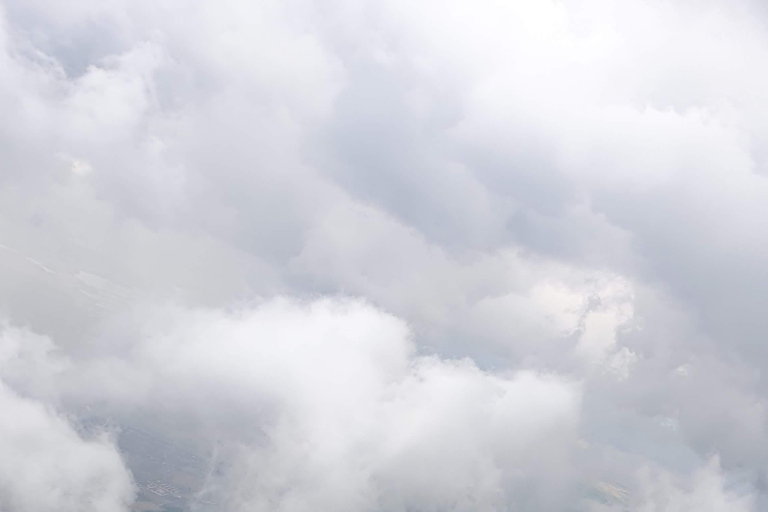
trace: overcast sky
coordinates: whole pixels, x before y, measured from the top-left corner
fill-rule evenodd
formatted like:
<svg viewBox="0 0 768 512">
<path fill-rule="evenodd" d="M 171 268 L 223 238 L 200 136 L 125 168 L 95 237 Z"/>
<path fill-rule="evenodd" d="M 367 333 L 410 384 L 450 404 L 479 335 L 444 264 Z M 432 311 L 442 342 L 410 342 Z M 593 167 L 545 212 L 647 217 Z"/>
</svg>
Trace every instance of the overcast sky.
<svg viewBox="0 0 768 512">
<path fill-rule="evenodd" d="M 614 512 L 623 508 L 584 501 L 584 486 L 605 480 L 628 489 L 628 510 L 643 512 L 752 512 L 768 508 L 768 164 L 768 10 L 759 0 L 380 0 L 264 0 L 0 0 L 0 510 L 19 512 L 127 512 L 137 488 L 111 433 L 83 430 L 84 413 L 152 422 L 171 437 L 183 423 L 199 443 L 216 442 L 229 469 L 211 484 L 224 492 L 227 512 L 426 511 Z"/>
</svg>

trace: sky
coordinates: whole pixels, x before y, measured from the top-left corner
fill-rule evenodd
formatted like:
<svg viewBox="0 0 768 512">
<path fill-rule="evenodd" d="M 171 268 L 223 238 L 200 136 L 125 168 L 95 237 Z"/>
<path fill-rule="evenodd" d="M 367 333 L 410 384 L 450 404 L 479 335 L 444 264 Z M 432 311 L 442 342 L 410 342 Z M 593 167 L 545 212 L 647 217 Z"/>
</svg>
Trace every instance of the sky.
<svg viewBox="0 0 768 512">
<path fill-rule="evenodd" d="M 139 490 L 112 431 L 84 428 L 91 415 L 149 422 L 165 434 L 216 447 L 227 469 L 206 484 L 222 492 L 226 512 L 382 511 L 659 512 L 751 512 L 768 508 L 768 328 L 768 93 L 768 10 L 759 0 L 421 0 L 263 0 L 0 0 L 0 511 L 128 512 Z M 606 481 L 628 490 L 626 504 L 584 500 L 584 486 Z"/>
</svg>

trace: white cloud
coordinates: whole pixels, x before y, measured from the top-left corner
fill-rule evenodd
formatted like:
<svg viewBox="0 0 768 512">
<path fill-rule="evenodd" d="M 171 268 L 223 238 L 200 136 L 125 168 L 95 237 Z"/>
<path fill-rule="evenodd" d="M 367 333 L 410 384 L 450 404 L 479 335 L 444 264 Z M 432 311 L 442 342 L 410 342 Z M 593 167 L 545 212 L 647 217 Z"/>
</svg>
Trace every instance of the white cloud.
<svg viewBox="0 0 768 512">
<path fill-rule="evenodd" d="M 319 506 L 351 511 L 363 508 L 433 507 L 460 510 L 492 510 L 509 504 L 551 510 L 572 498 L 572 451 L 577 448 L 581 393 L 578 385 L 560 377 L 527 371 L 508 375 L 485 372 L 469 360 L 447 360 L 432 356 L 417 356 L 407 328 L 401 321 L 366 304 L 348 300 L 305 303 L 278 300 L 235 311 L 159 310 L 156 327 L 145 333 L 121 363 L 111 355 L 75 365 L 55 364 L 49 341 L 14 329 L 3 341 L 4 353 L 17 353 L 7 358 L 2 375 L 11 375 L 19 388 L 51 378 L 57 385 L 47 396 L 67 402 L 87 400 L 95 404 L 106 400 L 112 410 L 144 409 L 186 415 L 206 425 L 204 440 L 222 436 L 238 447 L 229 462 L 235 469 L 228 476 L 226 499 L 231 510 L 309 510 Z M 41 346 L 28 358 L 13 340 L 22 335 Z M 13 372 L 22 362 L 31 372 Z"/>
<path fill-rule="evenodd" d="M 233 509 L 264 510 L 308 510 L 318 506 L 346 510 L 365 508 L 454 507 L 458 510 L 492 509 L 506 503 L 540 504 L 544 509 L 565 498 L 568 489 L 555 488 L 570 471 L 570 451 L 575 447 L 579 413 L 579 387 L 559 378 L 526 373 L 506 377 L 483 372 L 471 362 L 417 356 L 407 330 L 401 321 L 358 302 L 326 300 L 303 305 L 283 300 L 232 313 L 184 313 L 168 334 L 149 338 L 141 350 L 138 368 L 155 368 L 158 391 L 153 391 L 156 399 L 219 406 L 218 415 L 266 415 L 251 427 L 262 431 L 264 440 L 245 450 L 233 476 L 238 485 L 231 495 Z M 530 485 L 525 499 L 516 495 Z"/>
<path fill-rule="evenodd" d="M 628 475 L 651 459 L 677 475 L 690 460 L 720 453 L 722 479 L 740 467 L 759 483 L 768 459 L 765 426 L 766 317 L 761 310 L 768 287 L 764 266 L 768 212 L 766 116 L 766 12 L 759 2 L 672 2 L 629 0 L 619 9 L 610 1 L 348 2 L 141 1 L 73 2 L 4 0 L 0 22 L 0 313 L 25 329 L 2 328 L 0 374 L 14 404 L 37 400 L 78 419 L 74 405 L 108 400 L 115 415 L 191 415 L 222 435 L 224 444 L 244 446 L 225 484 L 233 490 L 231 506 L 301 508 L 313 500 L 334 509 L 423 505 L 487 508 L 506 502 L 538 510 L 549 507 L 575 482 L 575 475 Z M 670 506 L 683 510 L 705 494 L 724 507 L 727 494 L 662 490 Z M 587 448 L 571 459 L 571 436 L 584 437 Z M 675 418 L 675 430 L 658 425 L 658 417 Z M 500 428 L 525 441 L 520 446 L 498 433 Z M 430 474 L 419 459 L 445 470 Z M 345 303 L 321 297 L 356 296 Z M 264 464 L 278 468 L 265 479 Z"/>
<path fill-rule="evenodd" d="M 134 497 L 131 477 L 115 447 L 105 438 L 85 440 L 61 417 L 42 403 L 21 397 L 0 381 L 0 403 L 3 413 L 0 417 L 0 449 L 3 455 L 0 461 L 0 509 L 34 512 L 64 511 L 69 512 L 84 511 L 125 512 Z"/>
<path fill-rule="evenodd" d="M 661 510 L 668 512 L 691 512 L 695 511 L 710 512 L 737 512 L 753 510 L 754 496 L 747 494 L 737 488 L 730 490 L 721 472 L 718 457 L 713 457 L 706 465 L 699 469 L 687 479 L 683 479 L 670 474 L 658 474 L 654 477 L 647 471 L 641 478 L 644 484 L 637 510 L 641 512 L 649 512 Z"/>
</svg>

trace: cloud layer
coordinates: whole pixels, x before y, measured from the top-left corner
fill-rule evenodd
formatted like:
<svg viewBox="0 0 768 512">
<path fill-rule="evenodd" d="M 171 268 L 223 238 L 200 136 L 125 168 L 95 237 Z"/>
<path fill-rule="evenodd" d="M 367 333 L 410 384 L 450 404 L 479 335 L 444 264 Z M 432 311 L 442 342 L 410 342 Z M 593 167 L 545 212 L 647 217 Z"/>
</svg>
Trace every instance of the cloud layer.
<svg viewBox="0 0 768 512">
<path fill-rule="evenodd" d="M 553 510 L 759 510 L 766 502 L 766 318 L 761 307 L 768 285 L 763 262 L 768 245 L 768 128 L 766 11 L 759 2 L 576 1 L 387 2 L 88 1 L 5 0 L 0 3 L 0 269 L 0 399 L 11 412 L 1 420 L 3 452 L 17 454 L 0 464 L 0 505 L 18 510 L 124 510 L 140 487 L 113 442 L 121 429 L 91 426 L 93 417 L 150 425 L 160 435 L 190 441 L 214 460 L 196 504 L 216 494 L 230 510 Z M 588 494 L 601 488 L 602 505 Z"/>
</svg>

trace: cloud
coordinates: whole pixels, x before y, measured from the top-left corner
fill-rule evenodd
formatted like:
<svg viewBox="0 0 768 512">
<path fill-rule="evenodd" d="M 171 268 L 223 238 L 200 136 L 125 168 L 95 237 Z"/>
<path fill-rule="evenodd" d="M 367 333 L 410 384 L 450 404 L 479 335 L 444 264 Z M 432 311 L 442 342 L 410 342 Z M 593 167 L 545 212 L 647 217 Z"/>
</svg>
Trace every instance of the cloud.
<svg viewBox="0 0 768 512">
<path fill-rule="evenodd" d="M 112 441 L 105 434 L 87 439 L 83 438 L 66 419 L 44 403 L 20 396 L 0 380 L 0 402 L 3 412 L 0 422 L 0 445 L 3 455 L 0 465 L 0 505 L 3 509 L 36 512 L 59 510 L 64 511 L 96 511 L 125 512 L 135 496 L 132 479 Z"/>
<path fill-rule="evenodd" d="M 709 488 L 743 470 L 762 504 L 765 467 L 765 317 L 761 307 L 768 283 L 763 263 L 766 246 L 766 72 L 758 64 L 768 57 L 765 10 L 757 3 L 626 1 L 619 10 L 608 1 L 413 2 L 197 2 L 4 0 L 0 15 L 0 310 L 10 323 L 3 327 L 0 375 L 11 403 L 42 407 L 53 425 L 64 415 L 75 427 L 84 421 L 83 404 L 143 424 L 155 413 L 157 431 L 177 440 L 180 418 L 192 419 L 202 446 L 214 439 L 231 468 L 208 483 L 232 490 L 230 506 L 301 508 L 314 499 L 332 508 L 390 507 L 491 508 L 503 503 L 554 511 L 583 475 L 596 480 L 619 474 L 639 497 L 646 487 L 632 476 L 642 466 L 662 475 L 647 503 L 684 510 Z M 727 492 L 712 491 L 712 502 L 728 506 Z M 419 464 L 422 459 L 446 471 L 432 474 Z M 706 465 L 712 453 L 719 453 L 718 469 Z"/>
<path fill-rule="evenodd" d="M 232 477 L 236 487 L 227 493 L 232 510 L 307 510 L 318 505 L 343 510 L 407 508 L 489 509 L 511 503 L 550 509 L 569 495 L 570 454 L 575 445 L 579 412 L 579 387 L 560 378 L 528 373 L 509 376 L 488 374 L 467 360 L 454 361 L 417 355 L 403 322 L 361 303 L 327 300 L 306 305 L 281 301 L 230 314 L 204 312 L 182 317 L 179 326 L 160 338 L 149 338 L 141 353 L 138 368 L 156 368 L 158 383 L 152 393 L 157 400 L 201 408 L 205 417 L 238 417 L 228 424 L 259 430 L 240 434 L 255 440 L 239 450 Z M 216 407 L 216 414 L 209 414 L 208 407 Z"/>
<path fill-rule="evenodd" d="M 716 512 L 723 511 L 745 511 L 752 510 L 753 497 L 738 489 L 729 488 L 721 472 L 718 459 L 714 457 L 705 466 L 700 469 L 686 482 L 675 481 L 675 476 L 664 474 L 651 479 L 647 473 L 642 476 L 646 483 L 641 504 L 637 510 L 644 511 L 664 510 L 671 512 L 681 512 L 697 510 Z"/>
<path fill-rule="evenodd" d="M 512 504 L 552 511 L 573 497 L 573 454 L 578 438 L 580 390 L 578 384 L 556 376 L 527 371 L 508 375 L 485 372 L 469 360 L 448 360 L 433 356 L 418 356 L 404 322 L 361 302 L 324 300 L 308 303 L 279 300 L 234 311 L 162 311 L 164 328 L 145 332 L 126 358 L 105 357 L 74 365 L 70 361 L 58 361 L 48 340 L 15 329 L 4 338 L 2 376 L 22 388 L 52 378 L 57 385 L 38 394 L 67 403 L 87 398 L 95 408 L 105 401 L 112 413 L 123 414 L 133 408 L 178 415 L 205 426 L 197 434 L 202 442 L 219 437 L 230 447 L 225 502 L 230 510 L 308 510 L 319 505 L 341 510 L 384 508 L 492 509 Z M 21 335 L 39 346 L 30 350 L 17 341 Z M 44 417 L 42 404 L 26 405 Z M 65 424 L 56 417 L 51 419 L 61 430 Z M 56 484 L 71 493 L 71 483 Z M 95 445 L 110 455 L 107 445 Z"/>
</svg>

